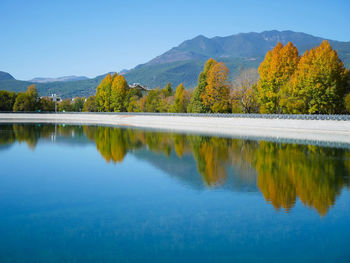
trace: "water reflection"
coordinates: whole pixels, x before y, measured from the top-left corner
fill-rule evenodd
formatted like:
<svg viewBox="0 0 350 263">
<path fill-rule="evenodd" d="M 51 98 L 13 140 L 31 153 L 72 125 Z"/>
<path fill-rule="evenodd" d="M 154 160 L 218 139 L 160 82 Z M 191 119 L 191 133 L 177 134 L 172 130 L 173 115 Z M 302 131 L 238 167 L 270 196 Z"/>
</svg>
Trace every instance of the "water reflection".
<svg viewBox="0 0 350 263">
<path fill-rule="evenodd" d="M 197 172 L 201 177 L 207 188 L 225 187 L 231 179 L 235 182 L 239 181 L 256 185 L 263 195 L 266 201 L 270 203 L 278 210 L 290 211 L 298 198 L 304 205 L 314 209 L 322 216 L 334 205 L 343 188 L 350 186 L 350 151 L 346 149 L 328 148 L 309 145 L 288 144 L 271 142 L 222 138 L 194 135 L 175 134 L 126 128 L 94 126 L 35 125 L 12 124 L 14 125 L 0 125 L 0 150 L 16 142 L 25 142 L 29 148 L 34 150 L 39 140 L 50 140 L 54 141 L 58 138 L 65 138 L 73 144 L 78 138 L 79 143 L 95 143 L 97 149 L 107 162 L 121 163 L 127 154 L 131 153 L 141 158 L 146 154 L 153 163 L 160 166 L 164 165 L 164 160 L 158 156 L 162 156 L 169 160 L 167 169 L 171 171 L 178 171 L 185 180 L 192 180 L 194 175 L 192 171 L 185 169 L 195 163 Z M 156 156 L 150 157 L 151 153 Z"/>
</svg>

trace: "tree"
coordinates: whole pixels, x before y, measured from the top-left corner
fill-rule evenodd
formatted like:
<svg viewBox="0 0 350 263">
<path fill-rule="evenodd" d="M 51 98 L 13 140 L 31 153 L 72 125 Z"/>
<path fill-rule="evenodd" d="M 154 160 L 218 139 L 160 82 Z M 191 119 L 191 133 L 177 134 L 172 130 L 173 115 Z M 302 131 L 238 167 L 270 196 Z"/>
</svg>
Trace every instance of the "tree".
<svg viewBox="0 0 350 263">
<path fill-rule="evenodd" d="M 97 111 L 102 112 L 107 112 L 111 111 L 110 102 L 111 94 L 112 78 L 111 74 L 107 74 L 105 78 L 101 81 L 100 85 L 97 87 L 96 94 L 96 105 Z"/>
<path fill-rule="evenodd" d="M 249 113 L 258 112 L 259 108 L 258 100 L 257 86 L 256 84 L 258 80 L 258 73 L 256 69 L 246 69 L 241 72 L 239 76 L 235 78 L 232 87 L 232 112 L 237 113 Z"/>
<path fill-rule="evenodd" d="M 28 96 L 29 101 L 30 105 L 30 109 L 33 111 L 37 110 L 39 106 L 39 97 L 35 84 L 31 84 L 33 85 L 28 86 L 26 93 Z"/>
<path fill-rule="evenodd" d="M 0 111 L 11 111 L 13 110 L 13 106 L 15 102 L 16 98 L 16 96 L 15 92 L 11 92 L 3 90 L 0 90 Z"/>
<path fill-rule="evenodd" d="M 140 101 L 138 97 L 137 96 L 134 96 L 130 97 L 127 110 L 129 112 L 141 112 Z"/>
<path fill-rule="evenodd" d="M 189 98 L 188 93 L 185 89 L 182 83 L 176 88 L 174 103 L 171 108 L 171 112 L 182 113 L 188 112 L 187 111 L 187 107 L 189 102 Z"/>
<path fill-rule="evenodd" d="M 13 108 L 14 113 L 15 112 L 22 111 L 29 111 L 29 103 L 28 96 L 23 92 L 19 92 L 17 95 Z"/>
<path fill-rule="evenodd" d="M 198 78 L 198 84 L 197 86 L 192 93 L 189 105 L 187 111 L 191 113 L 204 113 L 209 111 L 210 109 L 203 102 L 202 97 L 201 97 L 207 85 L 208 85 L 207 80 L 207 75 L 209 71 L 217 62 L 213 59 L 211 57 L 206 63 L 204 67 L 203 72 L 201 72 Z"/>
<path fill-rule="evenodd" d="M 350 114 L 350 93 L 346 95 L 344 101 L 345 99 L 345 108 L 348 114 L 349 112 Z"/>
<path fill-rule="evenodd" d="M 132 88 L 130 88 L 127 90 L 125 102 L 126 104 L 125 106 L 127 111 L 130 112 L 139 112 L 140 110 L 138 100 L 142 97 L 142 93 L 141 90 Z"/>
<path fill-rule="evenodd" d="M 96 98 L 95 96 L 91 96 L 85 101 L 83 109 L 83 112 L 95 112 L 97 111 L 96 106 Z"/>
<path fill-rule="evenodd" d="M 18 93 L 13 108 L 14 111 L 35 111 L 39 109 L 39 97 L 36 88 L 35 84 L 28 86 L 27 91 L 24 93 Z"/>
<path fill-rule="evenodd" d="M 75 99 L 74 97 L 74 101 L 72 107 L 72 111 L 77 112 L 81 112 L 83 109 L 85 101 L 85 98 L 76 97 Z"/>
<path fill-rule="evenodd" d="M 223 62 L 219 62 L 221 63 L 217 63 L 211 67 L 207 74 L 207 85 L 204 90 L 204 92 L 200 95 L 204 105 L 208 107 L 211 111 L 216 113 L 219 112 L 228 112 L 230 109 L 229 95 L 230 91 L 229 89 L 228 80 L 229 70 Z"/>
<path fill-rule="evenodd" d="M 163 93 L 161 91 L 160 96 L 157 109 L 158 112 L 170 112 L 171 110 L 171 108 L 174 103 L 174 96 L 171 96 L 165 97 Z"/>
<path fill-rule="evenodd" d="M 138 100 L 136 108 L 139 109 L 140 112 L 145 112 L 147 111 L 146 106 L 148 98 L 148 95 L 147 95 L 145 96 L 144 96 Z"/>
<path fill-rule="evenodd" d="M 69 98 L 62 100 L 58 105 L 59 112 L 60 111 L 70 112 L 73 111 L 73 105 L 71 99 L 67 99 Z"/>
<path fill-rule="evenodd" d="M 145 105 L 145 110 L 148 112 L 159 112 L 159 104 L 161 99 L 160 94 L 161 93 L 159 89 L 159 88 L 155 89 L 154 89 L 148 92 L 148 94 L 146 98 Z"/>
<path fill-rule="evenodd" d="M 172 109 L 174 102 L 174 93 L 170 83 L 167 83 L 165 87 L 164 88 L 160 90 L 159 96 L 158 111 L 159 112 L 168 112 L 172 111 Z"/>
<path fill-rule="evenodd" d="M 168 97 L 173 95 L 173 90 L 171 84 L 172 83 L 167 83 L 165 87 L 162 89 L 162 93 L 163 93 L 165 97 Z"/>
<path fill-rule="evenodd" d="M 272 51 L 268 51 L 263 62 L 260 65 L 258 71 L 259 71 L 260 79 L 257 86 L 259 95 L 260 109 L 260 113 L 277 113 L 281 112 L 280 103 L 281 89 L 283 89 L 290 79 L 294 72 L 298 64 L 300 58 L 299 57 L 297 48 L 290 42 L 285 46 L 284 46 L 279 42 Z"/>
<path fill-rule="evenodd" d="M 344 112 L 344 99 L 347 89 L 347 73 L 343 63 L 339 58 L 337 52 L 333 50 L 328 41 L 323 41 L 318 47 L 305 52 L 301 59 L 295 72 L 288 86 L 286 91 L 288 98 L 285 104 L 285 112 L 291 113 L 316 114 L 332 114 Z"/>
<path fill-rule="evenodd" d="M 49 98 L 45 97 L 44 97 L 40 99 L 40 110 L 45 112 L 54 111 L 55 111 L 55 102 L 53 101 Z"/>
<path fill-rule="evenodd" d="M 123 75 L 115 75 L 113 78 L 111 89 L 110 104 L 110 110 L 116 112 L 125 112 L 127 107 L 126 102 L 126 96 L 128 88 L 128 85 Z"/>
</svg>

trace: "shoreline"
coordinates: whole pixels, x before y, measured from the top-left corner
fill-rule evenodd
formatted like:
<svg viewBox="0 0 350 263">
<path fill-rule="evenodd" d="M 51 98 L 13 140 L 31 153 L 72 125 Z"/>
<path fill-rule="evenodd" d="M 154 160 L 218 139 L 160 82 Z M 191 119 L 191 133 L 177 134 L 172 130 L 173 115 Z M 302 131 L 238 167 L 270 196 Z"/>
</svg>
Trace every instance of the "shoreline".
<svg viewBox="0 0 350 263">
<path fill-rule="evenodd" d="M 195 133 L 209 135 L 230 137 L 259 138 L 273 138 L 277 139 L 293 140 L 340 143 L 350 144 L 350 121 L 322 120 L 279 119 L 261 118 L 228 117 L 222 118 L 218 117 L 198 116 L 170 116 L 153 114 L 147 115 L 120 114 L 112 115 L 114 114 L 92 113 L 87 114 L 67 113 L 62 114 L 42 113 L 0 113 L 0 123 L 52 123 L 86 125 L 109 125 L 153 129 L 170 132 L 189 133 Z"/>
</svg>

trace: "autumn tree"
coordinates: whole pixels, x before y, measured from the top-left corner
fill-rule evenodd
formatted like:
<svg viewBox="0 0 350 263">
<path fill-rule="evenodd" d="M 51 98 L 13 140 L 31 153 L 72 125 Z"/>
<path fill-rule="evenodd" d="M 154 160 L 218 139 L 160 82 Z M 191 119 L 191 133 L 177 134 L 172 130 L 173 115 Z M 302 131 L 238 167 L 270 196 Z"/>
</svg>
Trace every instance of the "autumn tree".
<svg viewBox="0 0 350 263">
<path fill-rule="evenodd" d="M 252 68 L 253 69 L 247 69 L 242 71 L 235 79 L 232 84 L 232 89 L 231 93 L 232 99 L 232 113 L 249 113 L 258 112 L 259 109 L 257 89 L 257 85 L 256 84 L 259 78 L 257 70 Z"/>
<path fill-rule="evenodd" d="M 159 87 L 155 89 L 150 90 L 147 94 L 146 96 L 142 97 L 139 101 L 139 108 L 141 111 L 154 112 L 167 112 L 169 111 L 172 104 L 173 104 L 174 96 L 169 96 L 170 94 L 167 89 L 167 85 L 165 88 L 161 89 Z"/>
<path fill-rule="evenodd" d="M 175 98 L 174 96 L 174 92 L 170 83 L 167 83 L 164 88 L 163 87 L 160 91 L 160 99 L 158 107 L 158 111 L 161 112 L 169 112 L 173 111 L 173 107 Z"/>
<path fill-rule="evenodd" d="M 277 113 L 281 112 L 280 105 L 281 89 L 283 89 L 290 79 L 294 72 L 297 66 L 299 61 L 299 57 L 297 48 L 290 42 L 284 46 L 279 42 L 272 51 L 268 51 L 263 61 L 260 65 L 258 69 L 260 77 L 257 88 L 258 88 L 260 107 L 260 113 Z"/>
<path fill-rule="evenodd" d="M 318 114 L 333 114 L 343 112 L 344 108 L 344 99 L 347 89 L 346 90 L 347 73 L 343 63 L 339 58 L 337 52 L 333 50 L 328 41 L 323 41 L 318 47 L 305 52 L 301 59 L 295 72 L 287 88 L 287 96 L 288 98 L 284 104 L 285 112 L 291 113 Z"/>
<path fill-rule="evenodd" d="M 96 106 L 96 98 L 95 96 L 91 96 L 85 101 L 82 112 L 95 112 L 97 111 Z"/>
<path fill-rule="evenodd" d="M 332 207 L 342 190 L 349 182 L 347 175 L 349 171 L 344 160 L 346 150 L 335 151 L 330 148 L 317 147 L 313 145 L 283 144 L 274 142 L 265 142 L 261 141 L 256 152 L 251 154 L 255 156 L 253 165 L 257 173 L 257 185 L 265 198 L 269 202 L 277 209 L 284 208 L 287 212 L 294 206 L 297 197 L 306 206 L 316 209 L 321 216 L 325 215 L 330 207 Z"/>
<path fill-rule="evenodd" d="M 170 111 L 172 112 L 179 113 L 183 113 L 187 112 L 187 107 L 189 102 L 189 98 L 188 93 L 185 89 L 182 83 L 176 88 L 176 90 L 174 99 L 174 103 L 172 106 Z"/>
<path fill-rule="evenodd" d="M 140 112 L 139 101 L 142 96 L 142 92 L 140 90 L 131 88 L 127 90 L 126 98 L 125 100 L 127 109 L 126 107 L 126 110 L 129 112 Z"/>
<path fill-rule="evenodd" d="M 102 112 L 107 112 L 111 111 L 111 107 L 110 103 L 111 95 L 112 77 L 111 74 L 107 74 L 106 76 L 101 82 L 97 88 L 96 93 L 96 105 L 97 111 Z"/>
<path fill-rule="evenodd" d="M 197 87 L 193 90 L 190 101 L 187 111 L 191 113 L 204 113 L 210 111 L 209 107 L 204 104 L 201 96 L 204 92 L 207 85 L 208 85 L 207 81 L 207 77 L 209 70 L 217 63 L 214 59 L 210 58 L 206 63 L 204 67 L 203 72 L 201 72 L 198 78 L 198 83 Z"/>
<path fill-rule="evenodd" d="M 127 107 L 126 102 L 126 98 L 128 87 L 128 85 L 123 75 L 116 75 L 113 77 L 111 89 L 110 104 L 110 110 L 116 112 L 125 112 Z"/>
<path fill-rule="evenodd" d="M 36 87 L 33 83 L 33 85 L 28 86 L 27 91 L 24 93 L 18 93 L 13 108 L 14 111 L 35 111 L 39 109 L 39 98 L 37 90 L 36 91 Z"/>
<path fill-rule="evenodd" d="M 229 70 L 223 62 L 221 62 L 213 65 L 210 69 L 207 74 L 207 85 L 204 90 L 200 97 L 201 97 L 204 105 L 208 107 L 211 111 L 215 113 L 221 112 L 228 112 L 230 109 L 230 97 L 229 99 L 230 91 L 228 81 Z"/>
<path fill-rule="evenodd" d="M 40 110 L 46 112 L 55 111 L 55 102 L 49 98 L 45 97 L 44 97 L 40 99 Z"/>
</svg>

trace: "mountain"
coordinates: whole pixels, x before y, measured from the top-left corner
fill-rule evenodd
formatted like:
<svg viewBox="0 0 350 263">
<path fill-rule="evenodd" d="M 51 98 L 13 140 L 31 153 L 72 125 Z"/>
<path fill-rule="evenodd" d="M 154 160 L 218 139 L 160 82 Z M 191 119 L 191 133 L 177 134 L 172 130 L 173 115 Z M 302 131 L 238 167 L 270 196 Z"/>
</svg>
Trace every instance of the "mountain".
<svg viewBox="0 0 350 263">
<path fill-rule="evenodd" d="M 150 87 L 164 86 L 169 81 L 175 86 L 183 82 L 186 87 L 194 87 L 197 82 L 197 78 L 206 60 L 210 58 L 225 62 L 231 73 L 231 78 L 238 74 L 242 68 L 248 68 L 252 67 L 257 68 L 263 59 L 267 51 L 271 49 L 279 42 L 286 45 L 290 40 L 296 46 L 301 54 L 307 50 L 319 45 L 325 38 L 317 37 L 308 34 L 290 31 L 280 31 L 275 30 L 258 33 L 242 33 L 224 37 L 218 37 L 208 38 L 202 35 L 186 41 L 144 64 L 138 66 L 128 71 L 125 75 L 126 79 L 130 82 L 139 82 Z M 350 42 L 344 42 L 329 40 L 333 48 L 337 50 L 346 67 L 350 67 Z"/>
<path fill-rule="evenodd" d="M 40 77 L 29 80 L 29 82 L 40 83 L 58 82 L 71 81 L 73 81 L 85 80 L 90 79 L 84 76 L 76 76 L 72 75 L 74 76 L 66 76 L 55 78 L 40 78 Z"/>
<path fill-rule="evenodd" d="M 10 80 L 14 79 L 14 77 L 8 73 L 6 72 L 0 71 L 0 81 L 3 80 Z"/>
<path fill-rule="evenodd" d="M 319 45 L 325 38 L 318 37 L 303 33 L 288 31 L 278 31 L 275 30 L 258 33 L 242 33 L 224 37 L 218 37 L 208 38 L 202 35 L 186 41 L 144 64 L 139 65 L 132 69 L 128 70 L 123 70 L 123 74 L 129 83 L 140 83 L 151 88 L 155 88 L 159 86 L 164 86 L 167 82 L 171 82 L 175 87 L 182 82 L 186 88 L 191 88 L 196 86 L 198 77 L 207 59 L 212 58 L 226 63 L 231 73 L 231 78 L 234 78 L 243 68 L 257 68 L 263 59 L 267 51 L 273 48 L 279 41 L 286 45 L 289 41 L 294 43 L 301 54 L 307 50 Z M 40 95 L 48 95 L 55 92 L 63 97 L 86 96 L 95 94 L 96 87 L 106 74 L 91 79 L 75 80 L 36 83 Z M 19 91 L 24 91 L 32 82 L 16 80 L 8 73 L 0 72 L 0 89 Z M 333 48 L 337 50 L 346 67 L 350 68 L 350 42 L 344 42 L 329 40 Z"/>
<path fill-rule="evenodd" d="M 44 96 L 49 95 L 54 93 L 66 98 L 79 96 L 80 97 L 87 97 L 95 94 L 96 88 L 101 81 L 107 74 L 107 73 L 91 79 L 87 79 L 71 81 L 61 81 L 40 83 L 36 82 L 17 80 L 13 78 L 11 79 L 0 79 L 0 90 L 7 90 L 11 91 L 20 92 L 26 91 L 27 87 L 32 84 L 35 84 L 37 89 L 40 96 Z"/>
</svg>

